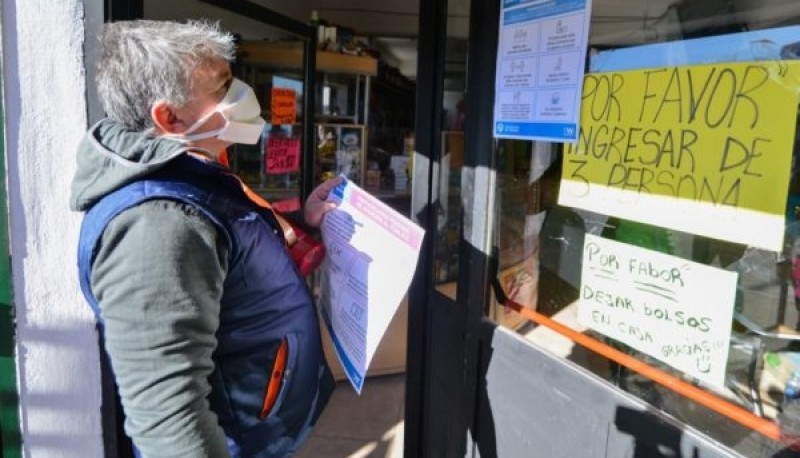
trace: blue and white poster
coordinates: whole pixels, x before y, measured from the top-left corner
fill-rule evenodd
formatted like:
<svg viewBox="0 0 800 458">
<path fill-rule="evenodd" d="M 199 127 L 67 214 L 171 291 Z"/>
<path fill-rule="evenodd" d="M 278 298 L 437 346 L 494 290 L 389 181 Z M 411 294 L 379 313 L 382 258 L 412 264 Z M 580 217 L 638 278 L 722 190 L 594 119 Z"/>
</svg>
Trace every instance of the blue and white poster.
<svg viewBox="0 0 800 458">
<path fill-rule="evenodd" d="M 591 0 L 501 0 L 500 31 L 497 58 L 494 118 L 494 137 L 504 138 L 561 142 L 575 142 L 577 138 L 582 86 L 584 73 L 591 12 Z"/>
<path fill-rule="evenodd" d="M 322 221 L 321 232 L 327 254 L 321 268 L 319 306 L 337 356 L 356 393 L 361 393 L 369 365 L 387 328 L 406 294 L 415 271 L 424 235 L 422 228 L 349 180 L 344 179 L 330 194 L 328 200 L 337 204 L 336 208 L 327 213 Z"/>
</svg>

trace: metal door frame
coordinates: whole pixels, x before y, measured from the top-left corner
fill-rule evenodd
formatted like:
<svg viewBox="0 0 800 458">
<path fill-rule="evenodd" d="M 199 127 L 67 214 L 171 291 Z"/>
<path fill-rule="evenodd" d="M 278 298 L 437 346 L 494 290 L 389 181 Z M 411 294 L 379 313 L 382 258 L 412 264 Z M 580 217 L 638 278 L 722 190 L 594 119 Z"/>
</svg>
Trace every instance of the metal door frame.
<svg viewBox="0 0 800 458">
<path fill-rule="evenodd" d="M 428 157 L 431 165 L 425 185 L 428 198 L 424 213 L 416 215 L 428 230 L 415 279 L 409 294 L 409 320 L 406 407 L 405 457 L 477 456 L 480 437 L 493 438 L 493 429 L 476 413 L 480 406 L 480 373 L 495 325 L 483 318 L 489 299 L 489 249 L 492 232 L 491 211 L 471 212 L 492 199 L 493 151 L 492 121 L 499 1 L 471 0 L 467 77 L 464 173 L 473 177 L 470 187 L 462 185 L 464 213 L 470 213 L 470 228 L 463 228 L 459 249 L 459 270 L 455 302 L 435 290 L 432 269 L 436 251 L 434 233 L 436 228 L 432 202 L 433 163 L 441 159 L 441 115 L 443 95 L 447 14 L 447 0 L 420 1 L 419 50 L 417 79 L 416 132 L 416 154 Z"/>
</svg>

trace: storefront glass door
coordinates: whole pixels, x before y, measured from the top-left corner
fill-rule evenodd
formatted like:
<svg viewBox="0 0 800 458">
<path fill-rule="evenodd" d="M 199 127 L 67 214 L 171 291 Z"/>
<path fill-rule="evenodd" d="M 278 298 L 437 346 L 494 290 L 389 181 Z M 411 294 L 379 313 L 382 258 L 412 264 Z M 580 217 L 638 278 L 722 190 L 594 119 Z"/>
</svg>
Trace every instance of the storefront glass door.
<svg viewBox="0 0 800 458">
<path fill-rule="evenodd" d="M 542 456 L 701 456 L 793 456 L 785 440 L 793 425 L 790 376 L 796 367 L 798 334 L 796 305 L 797 215 L 798 10 L 778 1 L 617 2 L 594 0 L 586 38 L 586 75 L 575 99 L 582 103 L 581 128 L 573 142 L 495 138 L 494 116 L 501 107 L 523 117 L 554 116 L 568 92 L 556 83 L 572 77 L 563 60 L 550 58 L 574 42 L 573 24 L 563 17 L 552 21 L 551 52 L 528 57 L 524 41 L 542 37 L 534 29 L 500 33 L 501 7 L 511 16 L 532 14 L 538 2 L 512 1 L 473 4 L 469 48 L 463 166 L 457 182 L 460 206 L 444 205 L 434 178 L 428 205 L 447 216 L 458 207 L 452 229 L 429 213 L 431 230 L 436 227 L 427 299 L 425 382 L 433 412 L 427 410 L 426 451 L 436 450 L 442 435 L 476 445 L 465 454 L 510 456 L 541 443 Z M 498 42 L 503 39 L 521 42 L 509 70 L 521 74 L 509 84 L 543 81 L 550 85 L 548 97 L 522 89 L 498 106 L 493 103 L 502 85 L 496 78 Z M 450 388 L 473 400 L 470 409 L 437 405 L 435 396 Z M 469 418 L 460 431 L 440 425 L 460 412 Z M 451 232 L 458 233 L 457 262 L 447 263 L 454 251 L 443 249 Z M 458 141 L 445 133 L 439 167 Z M 557 2 L 572 7 L 590 2 Z"/>
<path fill-rule="evenodd" d="M 784 11 L 782 2 L 648 2 L 640 18 L 645 27 L 634 27 L 620 3 L 595 0 L 591 5 L 586 74 L 576 100 L 581 101 L 580 131 L 573 142 L 496 138 L 488 150 L 491 221 L 486 227 L 491 246 L 490 276 L 494 286 L 484 316 L 499 327 L 479 347 L 494 350 L 487 373 L 477 373 L 490 394 L 512 378 L 563 395 L 571 405 L 593 405 L 571 424 L 607 444 L 606 457 L 624 450 L 662 449 L 678 455 L 694 449 L 698 456 L 717 456 L 726 448 L 746 456 L 759 457 L 787 453 L 786 435 L 793 435 L 790 378 L 796 364 L 798 335 L 792 270 L 797 258 L 796 174 L 798 85 L 797 72 L 797 14 Z M 512 106 L 524 111 L 528 95 L 532 107 L 526 116 L 555 116 L 569 92 L 554 82 L 571 78 L 566 60 L 552 58 L 560 52 L 578 52 L 566 45 L 579 31 L 568 14 L 553 21 L 552 31 L 544 22 L 509 32 L 495 31 L 495 38 L 524 44 L 528 32 L 541 29 L 533 43 L 549 52 L 497 57 L 495 45 L 492 69 L 482 82 L 493 90 L 483 97 L 510 96 L 494 104 L 494 113 Z M 552 378 L 520 365 L 502 381 L 491 368 L 512 356 L 499 350 L 498 336 L 522 335 L 531 354 L 539 354 L 570 376 L 555 388 Z M 495 79 L 494 68 L 518 72 L 529 64 L 547 90 L 518 89 L 512 100 L 504 81 Z M 521 397 L 515 423 L 555 416 L 561 421 L 574 415 L 556 402 L 527 405 Z M 498 450 L 510 449 L 507 412 L 496 396 L 482 416 L 493 415 Z M 484 16 L 499 24 L 518 13 L 513 2 L 501 2 L 502 10 Z M 569 388 L 599 386 L 607 405 L 590 401 L 583 392 Z M 745 170 L 754 151 L 766 144 L 761 171 Z M 557 430 L 543 426 L 535 436 L 560 437 Z M 591 431 L 606 420 L 612 427 L 602 434 Z M 659 433 L 649 435 L 636 425 L 651 424 Z M 479 125 L 485 135 L 497 134 L 492 124 Z M 603 410 L 612 406 L 614 414 L 605 420 Z"/>
</svg>

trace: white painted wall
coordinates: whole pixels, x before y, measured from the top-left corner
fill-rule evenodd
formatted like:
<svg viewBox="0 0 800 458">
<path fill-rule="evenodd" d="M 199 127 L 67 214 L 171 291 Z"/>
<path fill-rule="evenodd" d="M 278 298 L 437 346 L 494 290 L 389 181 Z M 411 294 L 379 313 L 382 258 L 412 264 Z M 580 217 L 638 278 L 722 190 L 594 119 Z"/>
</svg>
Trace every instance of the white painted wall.
<svg viewBox="0 0 800 458">
<path fill-rule="evenodd" d="M 13 283 L 17 322 L 17 348 L 21 427 L 26 458 L 71 457 L 90 458 L 103 456 L 100 415 L 100 377 L 93 319 L 79 292 L 75 257 L 80 216 L 68 210 L 69 187 L 74 168 L 76 147 L 87 127 L 86 77 L 84 67 L 84 2 L 80 0 L 6 0 L 2 2 L 3 80 L 5 107 L 5 133 L 8 173 Z M 90 6 L 100 1 L 86 0 Z M 96 18 L 96 8 L 88 16 Z"/>
</svg>

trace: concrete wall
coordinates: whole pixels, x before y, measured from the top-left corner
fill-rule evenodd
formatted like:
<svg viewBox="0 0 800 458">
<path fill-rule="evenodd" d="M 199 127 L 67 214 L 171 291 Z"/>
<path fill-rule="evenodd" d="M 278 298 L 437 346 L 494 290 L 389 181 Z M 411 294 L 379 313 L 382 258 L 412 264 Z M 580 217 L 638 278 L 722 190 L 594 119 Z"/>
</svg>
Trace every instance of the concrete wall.
<svg viewBox="0 0 800 458">
<path fill-rule="evenodd" d="M 100 377 L 93 319 L 79 292 L 75 263 L 76 244 L 81 216 L 68 210 L 69 187 L 74 168 L 76 147 L 87 127 L 86 77 L 84 63 L 84 17 L 91 24 L 97 24 L 98 14 L 103 15 L 100 0 L 86 0 L 88 12 L 81 0 L 4 0 L 2 4 L 3 79 L 14 301 L 16 307 L 18 382 L 20 393 L 20 416 L 24 457 L 103 457 L 100 415 Z"/>
</svg>

